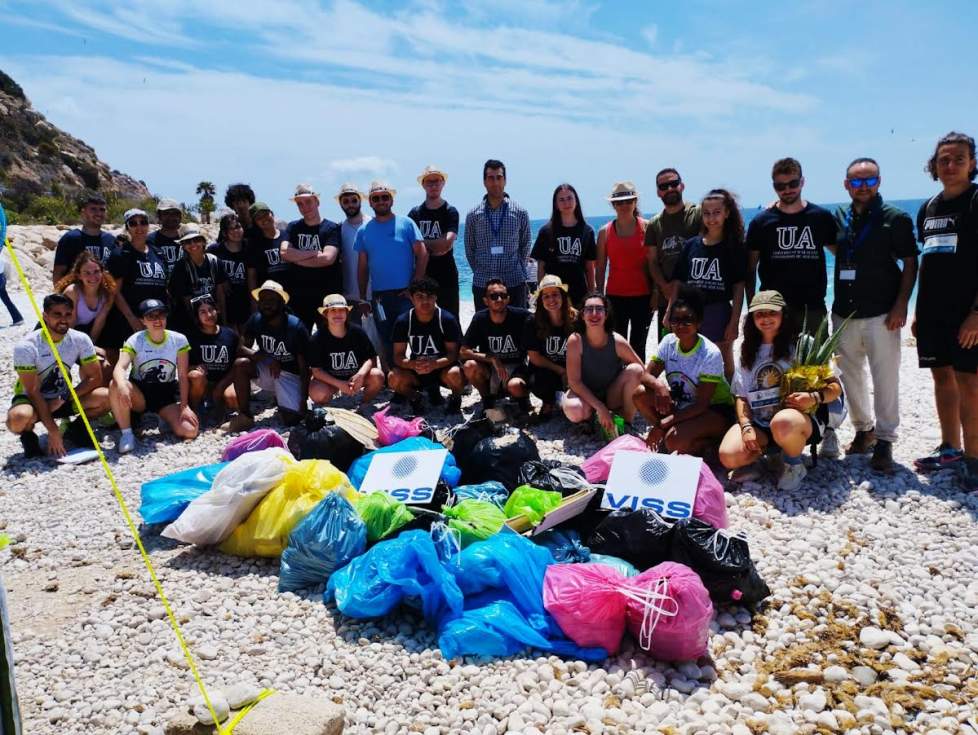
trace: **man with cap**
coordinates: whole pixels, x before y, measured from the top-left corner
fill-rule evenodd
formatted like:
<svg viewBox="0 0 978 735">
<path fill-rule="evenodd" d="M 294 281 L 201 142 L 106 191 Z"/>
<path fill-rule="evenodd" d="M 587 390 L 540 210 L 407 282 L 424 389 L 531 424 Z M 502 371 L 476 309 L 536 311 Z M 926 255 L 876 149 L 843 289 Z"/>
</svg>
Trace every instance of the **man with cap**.
<svg viewBox="0 0 978 735">
<path fill-rule="evenodd" d="M 343 286 L 342 291 L 348 302 L 355 307 L 350 311 L 348 322 L 361 326 L 363 314 L 371 297 L 371 287 L 368 281 L 365 303 L 360 301 L 358 283 L 358 272 L 359 256 L 355 249 L 356 237 L 360 227 L 370 219 L 362 213 L 363 195 L 355 184 L 348 182 L 342 184 L 335 199 L 346 217 L 340 225 L 341 251 L 340 258 L 343 277 Z"/>
<path fill-rule="evenodd" d="M 394 215 L 392 208 L 396 192 L 387 182 L 375 181 L 369 186 L 368 201 L 374 212 L 374 218 L 361 226 L 354 244 L 358 256 L 358 294 L 361 301 L 366 301 L 368 286 L 373 288 L 371 305 L 385 356 L 389 359 L 392 343 L 392 331 L 394 322 L 411 308 L 411 302 L 408 298 L 407 288 L 413 280 L 424 277 L 429 256 L 420 231 L 412 218 Z"/>
<path fill-rule="evenodd" d="M 212 297 L 221 314 L 226 314 L 227 275 L 216 255 L 205 252 L 206 238 L 201 230 L 195 225 L 189 225 L 182 229 L 182 233 L 177 242 L 183 249 L 183 255 L 172 268 L 168 281 L 168 290 L 175 313 L 171 315 L 170 322 L 173 329 L 187 334 L 195 328 L 195 320 L 193 316 L 192 302 L 195 298 L 208 294 Z"/>
<path fill-rule="evenodd" d="M 79 418 L 72 421 L 63 434 L 56 420 L 75 416 L 75 406 L 63 376 L 42 330 L 36 328 L 14 345 L 13 354 L 14 369 L 18 377 L 14 390 L 14 396 L 6 418 L 7 429 L 20 437 L 26 459 L 44 455 L 34 428 L 37 422 L 42 423 L 48 432 L 47 454 L 53 457 L 63 456 L 66 452 L 63 439 L 67 438 L 82 446 L 91 446 L 86 430 Z M 77 363 L 81 381 L 74 387 L 86 416 L 92 418 L 101 416 L 109 410 L 108 389 L 102 386 L 102 373 L 94 345 L 88 335 L 69 328 L 74 309 L 73 302 L 62 294 L 51 294 L 44 299 L 42 318 L 68 371 Z"/>
<path fill-rule="evenodd" d="M 278 228 L 272 210 L 266 203 L 259 201 L 250 206 L 249 211 L 257 230 L 257 235 L 248 238 L 246 246 L 246 266 L 248 289 L 253 292 L 266 280 L 273 280 L 280 283 L 287 280 L 289 265 L 281 257 L 282 245 L 288 241 L 287 235 Z M 253 314 L 259 306 L 254 300 L 252 306 Z"/>
<path fill-rule="evenodd" d="M 244 343 L 248 345 L 255 344 L 256 348 L 251 357 L 257 367 L 259 383 L 262 389 L 275 393 L 280 419 L 288 426 L 297 424 L 306 411 L 310 376 L 306 358 L 310 336 L 300 319 L 285 310 L 290 298 L 288 293 L 277 281 L 267 280 L 251 292 L 259 308 L 244 325 Z"/>
<path fill-rule="evenodd" d="M 481 308 L 487 284 L 490 278 L 500 278 L 509 290 L 511 304 L 525 309 L 528 305 L 527 263 L 530 252 L 530 230 L 528 213 L 522 206 L 511 200 L 506 192 L 506 168 L 502 161 L 491 159 L 484 163 L 483 181 L 487 193 L 481 202 L 467 214 L 465 225 L 465 254 L 473 274 L 473 301 L 476 309 Z"/>
<path fill-rule="evenodd" d="M 148 244 L 160 255 L 166 266 L 168 274 L 172 271 L 181 254 L 181 246 L 178 241 L 181 235 L 182 211 L 178 202 L 172 199 L 163 198 L 158 201 L 156 216 L 161 228 L 150 233 L 147 239 Z"/>
<path fill-rule="evenodd" d="M 325 327 L 318 330 L 311 340 L 309 352 L 309 361 L 312 376 L 309 387 L 309 397 L 315 404 L 325 405 L 336 395 L 354 396 L 361 393 L 361 411 L 367 410 L 368 405 L 385 386 L 385 377 L 380 368 L 376 350 L 362 328 L 349 323 L 349 316 L 353 309 L 342 294 L 335 293 L 325 296 L 319 311 L 325 322 Z"/>
<path fill-rule="evenodd" d="M 291 200 L 296 204 L 301 218 L 290 223 L 286 230 L 287 241 L 281 245 L 281 260 L 288 264 L 288 287 L 292 296 L 291 309 L 303 322 L 307 329 L 311 331 L 323 298 L 326 294 L 338 293 L 342 290 L 343 278 L 340 256 L 340 229 L 338 224 L 322 218 L 319 209 L 320 202 L 318 194 L 307 184 L 298 184 Z"/>
<path fill-rule="evenodd" d="M 436 280 L 439 285 L 438 300 L 440 307 L 459 317 L 459 276 L 454 257 L 454 247 L 459 225 L 459 214 L 456 208 L 448 204 L 441 195 L 448 176 L 438 167 L 428 165 L 417 178 L 425 193 L 425 201 L 411 210 L 408 216 L 418 225 L 429 253 L 426 275 Z"/>
<path fill-rule="evenodd" d="M 137 444 L 131 427 L 132 413 L 153 412 L 164 420 L 179 439 L 188 440 L 195 438 L 199 432 L 198 417 L 190 406 L 189 359 L 191 347 L 185 335 L 166 329 L 168 309 L 163 300 L 147 299 L 138 304 L 138 313 L 145 328 L 133 334 L 125 341 L 114 369 L 109 395 L 112 412 L 122 432 L 116 449 L 121 454 L 130 453 Z"/>
<path fill-rule="evenodd" d="M 116 248 L 115 237 L 111 234 L 102 230 L 106 217 L 107 206 L 104 198 L 97 194 L 90 194 L 79 201 L 81 227 L 70 230 L 60 238 L 55 251 L 53 270 L 53 283 L 57 283 L 72 267 L 79 253 L 86 249 L 92 253 L 103 266 L 107 264 L 109 257 Z"/>
</svg>

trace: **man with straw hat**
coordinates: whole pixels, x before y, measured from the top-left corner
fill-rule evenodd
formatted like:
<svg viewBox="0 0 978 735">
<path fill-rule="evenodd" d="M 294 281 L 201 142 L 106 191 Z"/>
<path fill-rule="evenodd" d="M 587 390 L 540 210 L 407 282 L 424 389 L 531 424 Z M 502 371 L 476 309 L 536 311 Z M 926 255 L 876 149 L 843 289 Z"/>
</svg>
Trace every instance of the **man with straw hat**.
<svg viewBox="0 0 978 735">
<path fill-rule="evenodd" d="M 426 274 L 439 283 L 438 300 L 441 307 L 457 317 L 459 310 L 459 276 L 454 257 L 453 247 L 457 236 L 459 224 L 459 214 L 456 208 L 448 204 L 441 195 L 448 177 L 439 167 L 428 165 L 417 178 L 426 195 L 425 201 L 411 210 L 408 216 L 417 224 L 424 238 L 429 254 L 429 259 Z"/>
<path fill-rule="evenodd" d="M 358 255 L 358 297 L 365 302 L 369 285 L 373 289 L 371 306 L 385 357 L 389 361 L 391 357 L 393 324 L 401 314 L 406 313 L 411 307 L 407 289 L 412 280 L 423 277 L 426 271 L 428 253 L 417 225 L 409 217 L 397 216 L 392 211 L 396 190 L 385 181 L 373 181 L 369 188 L 368 201 L 374 212 L 374 218 L 363 225 L 357 233 L 355 248 Z"/>
</svg>

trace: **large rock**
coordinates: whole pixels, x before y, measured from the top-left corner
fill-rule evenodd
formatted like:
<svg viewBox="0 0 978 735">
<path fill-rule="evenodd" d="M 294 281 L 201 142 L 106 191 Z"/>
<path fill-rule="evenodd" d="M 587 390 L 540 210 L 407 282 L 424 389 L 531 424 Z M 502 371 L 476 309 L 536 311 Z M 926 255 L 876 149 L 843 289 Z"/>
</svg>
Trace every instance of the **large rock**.
<svg viewBox="0 0 978 735">
<path fill-rule="evenodd" d="M 343 730 L 345 712 L 342 707 L 322 698 L 285 694 L 275 694 L 258 703 L 235 729 L 235 735 L 279 735 L 283 733 L 290 735 L 339 735 Z"/>
</svg>

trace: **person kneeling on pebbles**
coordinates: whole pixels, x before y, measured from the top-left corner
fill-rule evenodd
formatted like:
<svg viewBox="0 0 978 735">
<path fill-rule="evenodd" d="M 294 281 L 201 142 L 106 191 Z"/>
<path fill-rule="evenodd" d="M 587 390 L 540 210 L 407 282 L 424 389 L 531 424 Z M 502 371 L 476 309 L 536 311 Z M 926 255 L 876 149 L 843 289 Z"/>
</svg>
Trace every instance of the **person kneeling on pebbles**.
<svg viewBox="0 0 978 735">
<path fill-rule="evenodd" d="M 354 396 L 361 393 L 361 412 L 365 411 L 385 385 L 385 376 L 378 366 L 379 360 L 374 346 L 364 330 L 357 325 L 349 324 L 348 317 L 353 308 L 342 294 L 330 294 L 325 297 L 318 311 L 325 319 L 325 328 L 319 329 L 311 339 L 309 360 L 312 376 L 309 387 L 309 397 L 316 405 L 325 405 L 336 395 Z"/>
<path fill-rule="evenodd" d="M 199 433 L 198 417 L 189 405 L 189 364 L 190 344 L 183 334 L 166 329 L 168 308 L 164 302 L 156 299 L 146 299 L 139 304 L 138 312 L 145 328 L 127 338 L 120 352 L 119 360 L 113 370 L 113 379 L 109 391 L 109 398 L 114 416 L 121 430 L 121 435 L 117 448 L 120 454 L 130 453 L 137 443 L 131 427 L 132 413 L 155 412 L 165 421 L 176 436 L 184 440 L 193 440 Z"/>
<path fill-rule="evenodd" d="M 738 424 L 730 428 L 723 439 L 719 451 L 721 463 L 734 472 L 731 479 L 742 482 L 759 477 L 760 467 L 755 463 L 772 444 L 780 448 L 784 466 L 778 482 L 778 489 L 791 491 L 799 488 L 807 472 L 801 456 L 806 444 L 817 443 L 824 432 L 828 417 L 827 405 L 841 396 L 842 387 L 837 377 L 831 377 L 826 386 L 817 391 L 797 392 L 781 397 L 782 378 L 790 367 L 798 332 L 781 294 L 776 291 L 761 291 L 751 301 L 744 327 L 744 337 L 732 387 Z M 814 414 L 807 413 L 817 406 Z"/>
<path fill-rule="evenodd" d="M 65 438 L 81 446 L 91 447 L 91 442 L 81 419 L 72 420 L 63 434 L 56 420 L 69 418 L 75 414 L 75 406 L 56 359 L 42 331 L 37 328 L 16 344 L 13 351 L 14 367 L 18 377 L 11 406 L 6 417 L 7 429 L 20 437 L 26 459 L 44 456 L 39 440 L 33 429 L 39 420 L 48 431 L 47 454 L 54 458 L 66 455 Z M 72 300 L 62 294 L 51 294 L 43 300 L 43 320 L 67 370 L 77 363 L 81 380 L 75 389 L 86 415 L 90 418 L 101 416 L 109 411 L 109 390 L 102 386 L 102 374 L 96 350 L 89 336 L 69 327 L 74 309 Z"/>
</svg>

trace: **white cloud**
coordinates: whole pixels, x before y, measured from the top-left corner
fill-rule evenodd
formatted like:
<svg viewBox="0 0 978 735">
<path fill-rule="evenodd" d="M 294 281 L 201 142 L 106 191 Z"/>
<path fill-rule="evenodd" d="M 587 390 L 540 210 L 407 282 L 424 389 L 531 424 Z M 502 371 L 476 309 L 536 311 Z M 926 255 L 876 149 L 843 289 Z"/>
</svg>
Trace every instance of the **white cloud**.
<svg viewBox="0 0 978 735">
<path fill-rule="evenodd" d="M 650 47 L 654 47 L 658 36 L 658 26 L 654 24 L 650 24 L 641 29 L 641 34 Z"/>
</svg>

